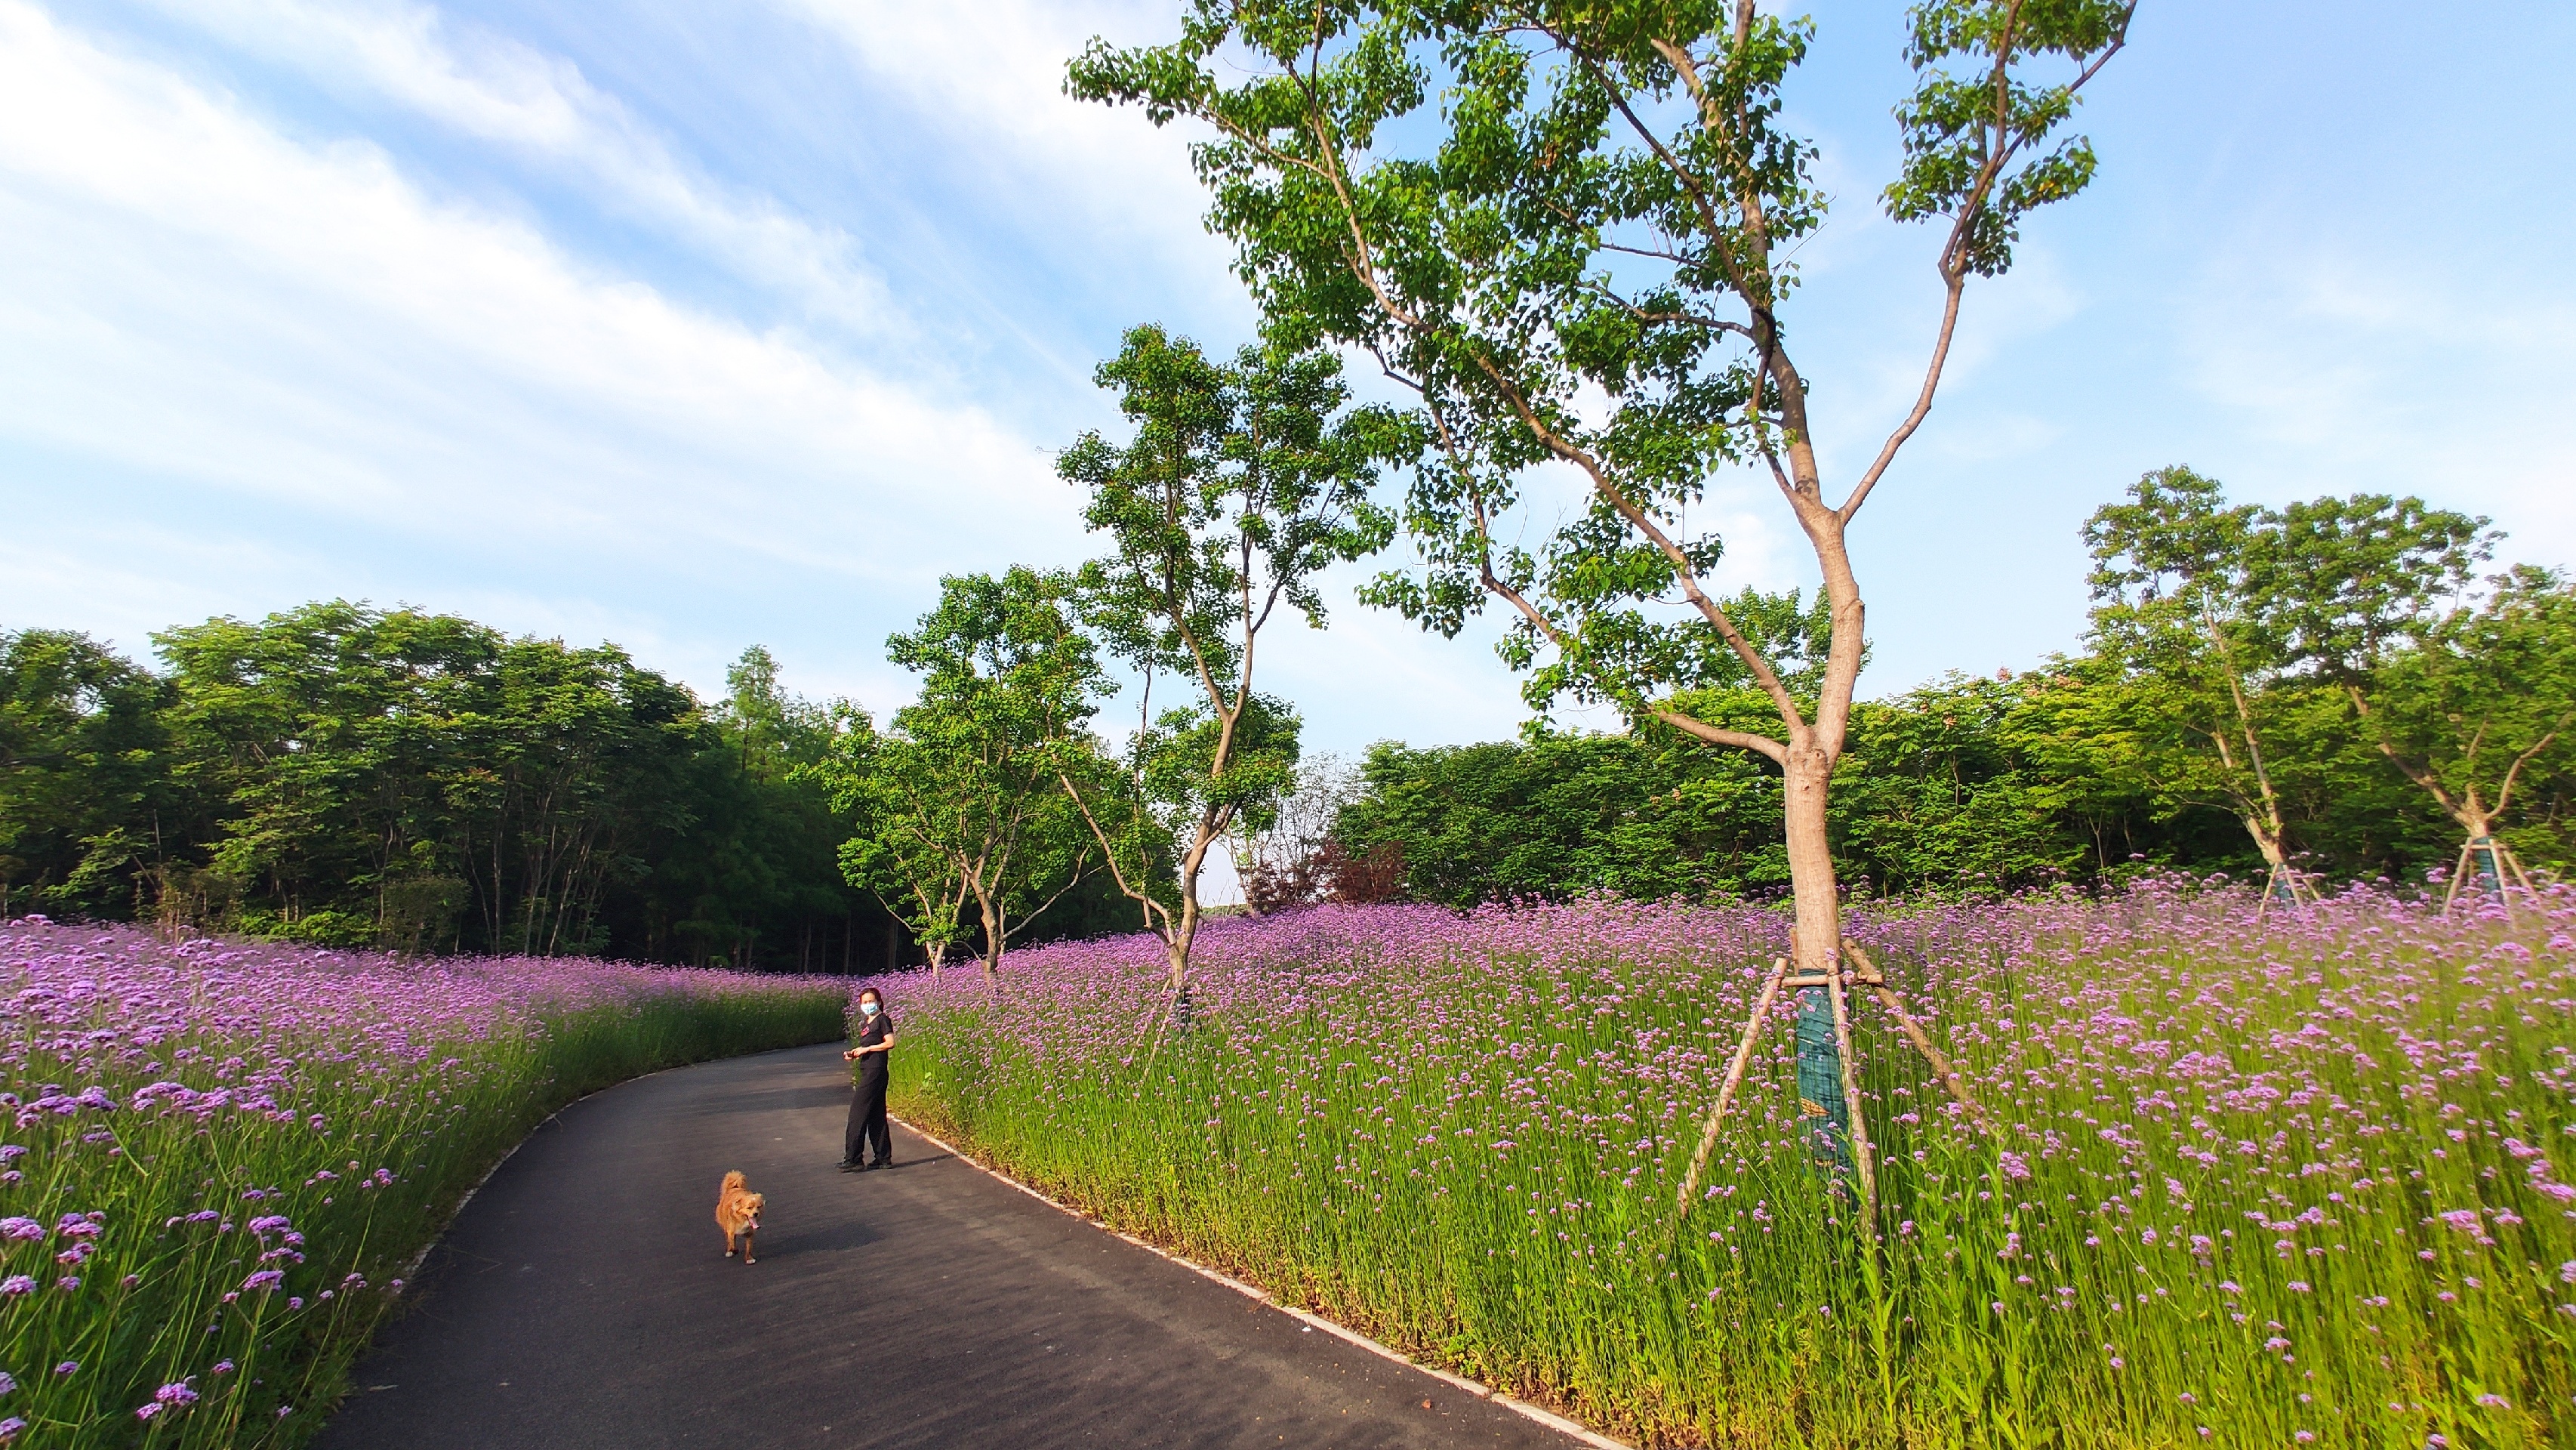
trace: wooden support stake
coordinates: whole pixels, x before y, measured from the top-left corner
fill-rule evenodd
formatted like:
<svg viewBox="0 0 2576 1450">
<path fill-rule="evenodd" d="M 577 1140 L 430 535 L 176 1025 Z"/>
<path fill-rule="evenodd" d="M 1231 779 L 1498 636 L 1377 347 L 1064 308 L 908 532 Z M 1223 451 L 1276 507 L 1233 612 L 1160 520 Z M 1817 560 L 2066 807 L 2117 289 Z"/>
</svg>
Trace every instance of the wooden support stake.
<svg viewBox="0 0 2576 1450">
<path fill-rule="evenodd" d="M 1832 1010 L 1843 1090 L 1860 1191 L 1862 1227 L 1874 1245 L 1876 1234 L 1876 1192 L 1874 1164 L 1857 1082 L 1853 1040 L 1843 983 L 1838 972 L 1826 982 Z"/>
<path fill-rule="evenodd" d="M 2275 899 L 2279 885 L 2287 882 L 2291 904 L 2295 906 L 2315 903 L 2315 893 L 2306 887 L 2302 877 L 2295 869 L 2285 865 L 2274 865 L 2268 871 L 2257 913 L 2258 923 L 2264 919 Z"/>
<path fill-rule="evenodd" d="M 1793 989 L 1798 988 L 1827 986 L 1837 980 L 1846 980 L 1873 987 L 1884 986 L 1884 979 L 1874 969 L 1850 972 L 1845 978 L 1838 978 L 1832 974 L 1816 973 L 1791 976 L 1785 979 L 1783 985 Z M 1852 949 L 1846 943 L 1846 950 Z"/>
<path fill-rule="evenodd" d="M 1978 1128 L 1991 1134 L 1991 1124 L 1980 1107 L 1967 1090 L 1965 1080 L 1948 1058 L 1932 1042 L 1927 1032 L 1906 1010 L 1901 998 L 1885 984 L 1884 976 L 1858 945 L 1846 942 L 1843 949 L 1869 967 L 1868 976 L 1862 979 L 1871 985 L 1875 996 L 1896 1020 L 1908 1039 L 1934 1069 L 1948 1092 L 1963 1108 Z"/>
<path fill-rule="evenodd" d="M 2517 855 L 2507 845 L 2490 835 L 2486 838 L 2490 865 L 2497 875 L 2499 887 L 2504 889 L 2501 896 L 2509 922 L 2514 918 L 2508 890 L 2511 884 L 2518 882 L 2527 893 L 2537 894 L 2536 889 Z M 2464 842 L 2444 896 L 2442 911 L 2447 914 L 2458 897 L 2462 883 L 2470 876 L 2477 851 L 2481 849 L 2473 839 Z"/>
<path fill-rule="evenodd" d="M 1755 1044 L 1781 990 L 1820 986 L 1827 988 L 1832 1005 L 1843 1092 L 1861 1195 L 1863 1221 L 1874 1236 L 1876 1227 L 1875 1153 L 1868 1135 L 1857 1078 L 1857 1064 L 1843 973 L 1790 973 L 1788 958 L 1779 958 L 1765 980 L 1677 1194 L 1677 1210 L 1686 1215 L 1702 1180 L 1723 1120 L 1747 1072 Z M 1893 991 L 1878 965 L 1856 944 L 1846 941 L 1840 949 L 1859 966 L 1849 974 L 1855 984 L 1868 987 L 1980 1131 L 1992 1135 L 1992 1123 L 1968 1090 L 1965 1079 Z"/>
<path fill-rule="evenodd" d="M 2442 910 L 2446 915 L 2455 903 L 2461 882 L 2468 873 L 2472 847 L 2464 841 L 2445 893 Z"/>
<path fill-rule="evenodd" d="M 1138 1081 L 1140 1094 L 1150 1079 L 1151 1069 L 1159 1053 L 1159 1047 L 1176 1015 L 1181 993 L 1186 990 L 1186 982 L 1173 982 L 1167 989 L 1167 995 L 1158 1016 L 1157 1026 L 1148 1055 Z"/>
<path fill-rule="evenodd" d="M 1786 978 L 1789 964 L 1787 958 L 1778 958 L 1767 977 L 1746 1026 L 1715 1105 L 1705 1123 L 1702 1134 L 1677 1197 L 1678 1209 L 1686 1214 L 1718 1135 L 1720 1124 L 1746 1072 L 1759 1033 Z"/>
<path fill-rule="evenodd" d="M 2498 848 L 2509 865 L 2515 878 L 2527 893 L 2536 895 L 2537 891 L 2519 858 L 2509 847 L 2498 843 Z"/>
</svg>

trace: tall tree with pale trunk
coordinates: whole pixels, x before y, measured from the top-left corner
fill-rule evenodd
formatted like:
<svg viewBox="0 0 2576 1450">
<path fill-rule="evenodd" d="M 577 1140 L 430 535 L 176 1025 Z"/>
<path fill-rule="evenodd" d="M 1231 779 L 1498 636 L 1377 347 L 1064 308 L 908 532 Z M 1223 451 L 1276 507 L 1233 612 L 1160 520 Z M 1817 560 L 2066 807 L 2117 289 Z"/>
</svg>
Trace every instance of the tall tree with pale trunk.
<svg viewBox="0 0 2576 1450">
<path fill-rule="evenodd" d="M 1404 512 L 1423 567 L 1381 579 L 1368 596 L 1446 634 L 1496 598 L 1515 620 L 1506 652 L 1540 705 L 1562 694 L 1612 700 L 1712 745 L 1756 751 L 1781 769 L 1801 969 L 1835 964 L 1842 920 L 1825 809 L 1865 650 L 1864 608 L 1846 532 L 1933 406 L 1971 279 L 2003 273 L 2024 217 L 2085 187 L 2095 167 L 2089 143 L 2060 135 L 2082 90 L 2121 47 L 2133 5 L 2112 0 L 1932 0 L 1913 9 L 1901 43 L 1918 81 L 1895 108 L 1905 161 L 1881 200 L 1893 220 L 1934 222 L 1929 357 L 1912 402 L 1861 466 L 1829 481 L 1785 304 L 1797 279 L 1794 256 L 1824 220 L 1827 199 L 1809 177 L 1816 149 L 1783 127 L 1783 85 L 1807 53 L 1812 26 L 1741 3 L 1199 0 L 1172 45 L 1121 50 L 1096 40 L 1069 72 L 1072 92 L 1211 128 L 1194 158 L 1273 335 L 1365 349 L 1415 399 L 1430 447 Z M 1811 545 L 1831 626 L 1812 694 L 1708 582 L 1722 544 L 1689 516 L 1724 467 L 1758 467 Z M 1506 518 L 1542 469 L 1572 475 L 1586 500 L 1533 551 L 1519 546 Z M 1675 690 L 1735 682 L 1760 690 L 1777 719 L 1761 730 L 1716 726 L 1673 700 Z"/>
<path fill-rule="evenodd" d="M 1299 722 L 1291 706 L 1255 688 L 1259 639 L 1283 605 L 1320 628 L 1325 610 L 1315 577 L 1328 566 L 1372 554 L 1390 539 L 1393 521 L 1368 498 L 1383 462 L 1419 445 L 1386 409 L 1349 408 L 1340 360 L 1325 352 L 1247 347 L 1229 365 L 1155 326 L 1131 329 L 1121 353 L 1098 370 L 1102 386 L 1116 389 L 1135 436 L 1123 446 L 1088 432 L 1059 457 L 1061 476 L 1089 490 L 1084 520 L 1114 546 L 1077 575 L 1083 619 L 1146 683 L 1126 781 L 1110 796 L 1067 774 L 1063 786 L 1083 811 L 1119 883 L 1166 946 L 1172 992 L 1182 989 L 1202 911 L 1199 882 L 1209 851 L 1242 826 L 1260 829 L 1295 782 Z M 1149 821 L 1168 835 L 1176 865 L 1166 885 L 1145 870 L 1154 858 L 1112 820 Z M 1190 704 L 1155 714 L 1151 690 L 1161 680 L 1178 680 Z"/>
<path fill-rule="evenodd" d="M 2276 762 L 2265 742 L 2279 713 L 2295 704 L 2295 688 L 2281 683 L 2292 661 L 2289 645 L 2260 595 L 2251 558 L 2265 518 L 2259 506 L 2229 504 L 2217 482 L 2178 465 L 2143 475 L 2122 503 L 2103 506 L 2088 519 L 2082 534 L 2093 558 L 2091 643 L 2125 678 L 2132 734 L 2154 766 L 2155 791 L 2171 803 L 2221 804 L 2240 821 L 2268 866 L 2270 884 L 2299 891 Z"/>
</svg>

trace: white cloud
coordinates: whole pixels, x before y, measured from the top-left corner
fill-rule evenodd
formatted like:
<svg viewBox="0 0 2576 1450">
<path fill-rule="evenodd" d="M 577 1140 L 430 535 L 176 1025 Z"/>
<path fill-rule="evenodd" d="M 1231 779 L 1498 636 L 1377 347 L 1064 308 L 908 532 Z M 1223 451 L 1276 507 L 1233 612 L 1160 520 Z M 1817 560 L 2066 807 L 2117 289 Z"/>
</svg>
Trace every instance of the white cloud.
<svg viewBox="0 0 2576 1450">
<path fill-rule="evenodd" d="M 382 98 L 462 134 L 558 164 L 581 183 L 605 192 L 615 207 L 670 231 L 747 279 L 792 297 L 801 308 L 874 337 L 901 333 L 907 328 L 880 278 L 860 262 L 854 240 L 841 230 L 797 217 L 773 198 L 736 196 L 682 165 L 665 142 L 615 98 L 592 86 L 576 65 L 507 38 L 451 22 L 435 8 L 392 0 L 165 0 L 167 12 L 251 53 L 295 66 L 327 88 Z"/>
<path fill-rule="evenodd" d="M 2510 556 L 2550 564 L 2576 563 L 2576 416 L 2565 404 L 2569 378 L 2576 377 L 2576 308 L 2553 279 L 2429 273 L 2411 257 L 2359 255 L 2346 244 L 2299 245 L 2276 238 L 2247 238 L 2196 280 L 2177 340 L 2188 385 L 2243 432 L 2241 480 L 2220 464 L 2207 465 L 2254 497 L 2281 498 L 2365 489 L 2424 495 L 2438 503 L 2493 515 L 2514 534 Z"/>
<path fill-rule="evenodd" d="M 1062 94 L 1067 62 L 1096 34 L 1122 45 L 1169 41 L 1177 31 L 1174 8 L 1164 3 L 1047 3 L 1043 0 L 990 0 L 972 5 L 914 5 L 899 0 L 772 0 L 782 11 L 804 18 L 840 42 L 873 83 L 907 98 L 918 114 L 934 124 L 962 182 L 979 187 L 1061 240 L 1079 232 L 1084 249 L 1134 268 L 1173 266 L 1214 286 L 1230 286 L 1224 244 L 1208 237 L 1199 223 L 1208 203 L 1186 160 L 1189 122 L 1156 129 L 1139 110 L 1079 102 Z"/>
<path fill-rule="evenodd" d="M 493 522 L 647 551 L 668 547 L 674 530 L 808 568 L 911 578 L 925 568 L 920 551 L 873 557 L 847 547 L 856 530 L 897 533 L 922 509 L 976 509 L 1007 536 L 1071 517 L 1039 455 L 978 409 L 943 407 L 771 335 L 677 306 L 649 288 L 581 264 L 520 223 L 433 202 L 373 146 L 295 143 L 167 71 L 102 53 L 23 4 L 0 4 L 0 249 L 17 277 L 50 276 L 55 286 L 12 289 L 0 426 L 22 438 L 426 531 L 488 533 Z"/>
<path fill-rule="evenodd" d="M 30 528 L 22 510 L 18 527 L 0 533 L 0 629 L 48 627 L 80 629 L 135 660 L 149 657 L 151 634 L 178 622 L 212 617 L 234 607 L 234 598 L 216 582 L 231 569 L 246 567 L 269 573 L 288 571 L 296 562 L 287 551 L 262 547 L 240 550 L 147 521 L 126 520 L 113 530 L 77 527 Z M 85 603 L 77 618 L 65 618 L 58 605 L 68 599 Z"/>
</svg>

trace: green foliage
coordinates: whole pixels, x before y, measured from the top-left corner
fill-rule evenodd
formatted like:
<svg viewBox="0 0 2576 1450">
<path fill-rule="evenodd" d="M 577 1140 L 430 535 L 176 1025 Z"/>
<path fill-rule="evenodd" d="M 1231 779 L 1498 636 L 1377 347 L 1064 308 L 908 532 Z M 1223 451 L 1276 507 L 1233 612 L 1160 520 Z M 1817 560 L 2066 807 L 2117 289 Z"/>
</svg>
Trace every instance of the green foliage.
<svg viewBox="0 0 2576 1450">
<path fill-rule="evenodd" d="M 754 645 L 728 672 L 729 697 L 707 715 L 716 739 L 693 754 L 679 801 L 687 814 L 658 834 L 650 851 L 649 897 L 670 917 L 657 928 L 687 959 L 753 965 L 785 957 L 792 939 L 798 965 L 813 969 L 854 969 L 882 963 L 880 941 L 892 924 L 841 879 L 835 861 L 848 827 L 824 788 L 806 774 L 830 754 L 844 726 L 838 705 L 821 705 L 787 693 L 778 684 L 776 663 L 766 650 Z"/>
<path fill-rule="evenodd" d="M 462 618 L 328 601 L 251 622 L 224 617 L 157 636 L 167 673 L 157 677 L 76 636 L 37 631 L 0 637 L 0 842 L 15 908 L 402 950 L 591 953 L 749 965 L 787 954 L 812 965 L 853 957 L 862 930 L 874 939 L 882 919 L 839 879 L 833 853 L 843 834 L 823 789 L 801 773 L 828 752 L 838 727 L 830 713 L 779 691 L 774 659 L 755 648 L 731 671 L 731 697 L 712 709 L 616 648 L 510 637 Z"/>
<path fill-rule="evenodd" d="M 1387 543 L 1393 522 L 1367 498 L 1381 462 L 1403 453 L 1409 438 L 1382 408 L 1350 408 L 1339 359 L 1327 353 L 1246 347 L 1230 365 L 1211 360 L 1193 343 L 1145 325 L 1127 332 L 1122 353 L 1098 369 L 1099 385 L 1115 389 L 1136 434 L 1123 448 L 1090 431 L 1059 456 L 1059 474 L 1089 491 L 1085 526 L 1109 539 L 1114 553 L 1085 565 L 1078 577 L 1083 617 L 1115 654 L 1142 670 L 1193 676 L 1215 714 L 1231 709 L 1247 659 L 1246 632 L 1256 633 L 1282 602 L 1321 628 L 1325 611 L 1313 577 L 1332 563 L 1363 557 Z"/>
<path fill-rule="evenodd" d="M 2175 466 L 2146 475 L 2131 489 L 2128 503 L 2105 506 L 2090 518 L 2083 534 L 2094 559 L 2092 644 L 2119 676 L 2126 697 L 2118 730 L 2132 767 L 2150 783 L 2167 814 L 2200 807 L 2222 808 L 2238 816 L 2268 861 L 2278 863 L 2329 846 L 2291 831 L 2289 798 L 2384 792 L 2385 775 L 2354 760 L 2355 735 L 2336 715 L 2351 707 L 2369 715 L 2375 674 L 2387 651 L 2434 628 L 2442 599 L 2457 594 L 2495 543 L 2483 520 L 2384 495 L 2326 498 L 2277 510 L 2227 503 L 2218 482 Z"/>
<path fill-rule="evenodd" d="M 839 850 L 846 879 L 876 895 L 927 950 L 934 968 L 972 935 L 966 908 L 975 907 L 988 970 L 996 970 L 1016 929 L 1022 931 L 1094 866 L 1093 844 L 1065 784 L 1098 775 L 1097 752 L 1085 731 L 1101 681 L 1093 644 L 1068 618 L 1069 579 L 1016 567 L 999 578 L 981 575 L 943 577 L 941 600 L 912 633 L 889 637 L 890 659 L 924 676 L 919 700 L 897 712 L 884 736 L 853 711 L 835 748 L 814 772 L 860 828 Z"/>
<path fill-rule="evenodd" d="M 1136 430 L 1124 447 L 1087 432 L 1058 458 L 1062 477 L 1089 490 L 1084 521 L 1112 550 L 1083 566 L 1075 581 L 1082 621 L 1143 679 L 1143 700 L 1123 771 L 1086 781 L 1069 771 L 1063 780 L 1122 887 L 1169 946 L 1176 976 L 1184 969 L 1198 914 L 1197 883 L 1207 850 L 1234 830 L 1262 830 L 1295 780 L 1300 719 L 1288 703 L 1254 688 L 1257 638 L 1283 604 L 1320 628 L 1325 614 L 1315 577 L 1332 564 L 1370 555 L 1390 539 L 1394 522 L 1368 498 L 1381 464 L 1419 447 L 1401 422 L 1383 409 L 1350 407 L 1337 356 L 1275 345 L 1243 348 L 1230 365 L 1210 359 L 1193 343 L 1147 325 L 1127 332 L 1121 353 L 1098 370 Z M 1154 683 L 1177 675 L 1191 703 L 1154 710 Z M 1168 849 L 1179 858 L 1168 878 L 1152 870 Z"/>
<path fill-rule="evenodd" d="M 602 908 L 607 892 L 643 879 L 642 842 L 677 806 L 688 757 L 706 742 L 694 699 L 609 646 L 577 651 L 552 641 L 512 640 L 462 619 L 333 603 L 307 606 L 254 625 L 224 618 L 157 637 L 172 670 L 171 728 L 184 744 L 180 778 L 223 804 L 224 823 L 209 852 L 212 867 L 247 886 L 237 925 L 256 933 L 351 945 L 382 940 L 450 946 L 468 929 L 477 942 L 514 955 L 593 952 L 606 944 Z M 454 922 L 400 922 L 394 911 L 398 887 L 461 877 L 464 919 Z"/>
<path fill-rule="evenodd" d="M 33 629 L 18 633 L 0 632 L 0 917 L 16 910 L 114 917 L 132 912 L 139 878 L 155 861 L 164 817 L 175 831 L 188 817 L 183 795 L 169 778 L 162 683 L 80 634 Z"/>
<path fill-rule="evenodd" d="M 1211 196 L 1210 226 L 1230 238 L 1273 337 L 1363 348 L 1421 399 L 1415 423 L 1428 448 L 1403 512 L 1422 567 L 1381 576 L 1364 597 L 1451 636 L 1493 596 L 1515 611 L 1504 652 L 1537 709 L 1562 696 L 1615 701 L 1642 717 L 1667 690 L 1734 686 L 1789 670 L 1767 639 L 1700 588 L 1723 543 L 1687 518 L 1719 466 L 1766 460 L 1789 492 L 1818 510 L 1803 382 L 1789 365 L 1776 309 L 1798 279 L 1790 255 L 1822 222 L 1825 198 L 1809 177 L 1816 149 L 1783 127 L 1781 86 L 1807 53 L 1811 26 L 1742 7 L 1640 3 L 1202 4 L 1169 46 L 1120 49 L 1096 40 L 1070 67 L 1068 89 L 1085 98 L 1141 106 L 1156 125 L 1190 116 L 1215 130 L 1193 153 Z M 1939 267 L 1949 283 L 2002 271 L 2022 217 L 2085 186 L 2094 160 L 2083 138 L 2060 138 L 2078 89 L 2121 44 L 2131 6 L 2092 0 L 2037 6 L 1943 0 L 1913 10 L 1906 53 L 1919 85 L 1897 113 L 1907 161 L 1885 204 L 1897 220 L 1950 219 Z M 1580 469 L 1591 496 L 1534 551 L 1496 535 L 1494 520 L 1522 503 L 1533 469 L 1552 462 Z M 2066 72 L 2051 84 L 2031 78 L 2033 64 Z"/>
<path fill-rule="evenodd" d="M 2247 541 L 2250 583 L 2287 654 L 2335 683 L 2360 684 L 2391 647 L 2420 638 L 2444 616 L 2440 605 L 2469 588 L 2475 567 L 2490 558 L 2501 534 L 2487 530 L 2488 519 L 2430 507 L 2418 498 L 2360 494 L 2298 502 L 2261 514 L 2261 525 Z"/>
<path fill-rule="evenodd" d="M 2576 679 L 2576 587 L 2562 574 L 2524 566 L 2500 577 L 2486 602 L 2453 610 L 2379 667 L 2365 693 L 2365 729 L 2376 745 L 2473 837 L 2501 823 L 2507 843 L 2527 861 L 2564 862 L 2576 856 L 2576 823 L 2567 809 L 2571 787 L 2576 787 Z M 2541 810 L 2512 813 L 2516 800 L 2544 802 Z"/>
<path fill-rule="evenodd" d="M 2111 885 L 2149 868 L 2260 875 L 2265 864 L 2231 814 L 2204 807 L 2157 774 L 2167 747 L 2140 740 L 2155 718 L 2140 686 L 2097 658 L 2077 658 L 2007 680 L 1952 676 L 1892 700 L 1856 706 L 1850 747 L 1836 772 L 1828 830 L 1851 889 L 1881 896 L 1940 897 L 2067 883 Z M 1347 851 L 1394 843 L 1404 852 L 1408 897 L 1457 907 L 1508 899 L 1560 899 L 1600 890 L 1640 900 L 1763 898 L 1786 891 L 1789 877 L 1779 813 L 1780 771 L 1758 756 L 1711 752 L 1652 724 L 1625 735 L 1541 734 L 1523 742 L 1423 749 L 1381 743 L 1362 766 L 1363 793 L 1340 813 L 1334 832 Z M 2411 878 L 2452 861 L 2458 837 L 2423 794 L 2392 770 L 2335 689 L 2293 681 L 2262 706 L 2286 766 L 2275 774 L 2285 820 L 2311 869 L 2336 878 Z M 2530 863 L 2576 865 L 2563 805 L 2537 812 L 2514 842 Z M 1739 690 L 1684 697 L 1698 718 L 1729 729 L 1769 709 L 1762 696 Z M 2532 772 L 2543 801 L 2566 799 L 2564 766 Z M 2492 791 L 2506 761 L 2481 761 Z"/>
<path fill-rule="evenodd" d="M 1906 160 L 1902 173 L 1882 194 L 1887 214 L 1896 221 L 1951 220 L 1955 229 L 1943 265 L 1990 278 L 2008 269 L 2020 221 L 2035 208 L 2073 196 L 2088 186 L 2098 164 L 2088 138 L 2078 136 L 2047 143 L 2072 116 L 2078 89 L 2122 43 L 2135 6 L 2060 0 L 2056 3 L 1978 4 L 1960 0 L 1936 0 L 1911 9 L 1905 57 L 1918 76 L 1916 89 L 1896 110 Z M 2054 56 L 2077 67 L 2069 81 L 2037 86 L 2015 67 L 2017 57 Z"/>
</svg>

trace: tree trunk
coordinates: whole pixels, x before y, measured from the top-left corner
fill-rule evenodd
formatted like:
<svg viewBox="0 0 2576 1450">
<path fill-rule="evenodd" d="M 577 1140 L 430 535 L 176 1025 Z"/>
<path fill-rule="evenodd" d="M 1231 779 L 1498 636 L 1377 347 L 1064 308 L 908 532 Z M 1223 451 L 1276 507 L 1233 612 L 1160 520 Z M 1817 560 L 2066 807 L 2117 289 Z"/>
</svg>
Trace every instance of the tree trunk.
<svg viewBox="0 0 2576 1450">
<path fill-rule="evenodd" d="M 1176 918 L 1167 918 L 1167 927 L 1161 934 L 1165 943 L 1170 971 L 1169 990 L 1177 994 L 1185 983 L 1190 955 L 1201 916 L 1199 886 L 1207 852 L 1223 834 L 1225 822 L 1223 813 L 1211 808 L 1203 812 L 1193 845 L 1183 858 L 1176 873 L 1181 908 Z M 1218 769 L 1224 764 L 1221 752 Z"/>
<path fill-rule="evenodd" d="M 995 982 L 1006 949 L 1007 933 L 1007 911 L 998 902 L 978 893 L 977 900 L 979 914 L 986 938 L 986 947 L 983 963 L 984 973 L 988 986 Z"/>
<path fill-rule="evenodd" d="M 2288 867 L 2282 833 L 2270 827 L 2263 818 L 2248 811 L 2240 817 L 2269 867 L 2279 871 Z"/>
<path fill-rule="evenodd" d="M 1784 815 L 1796 920 L 1792 953 L 1799 974 L 1836 971 L 1841 934 L 1838 884 L 1827 832 L 1827 807 L 1832 758 L 1810 738 L 1791 744 L 1784 767 Z"/>
</svg>

